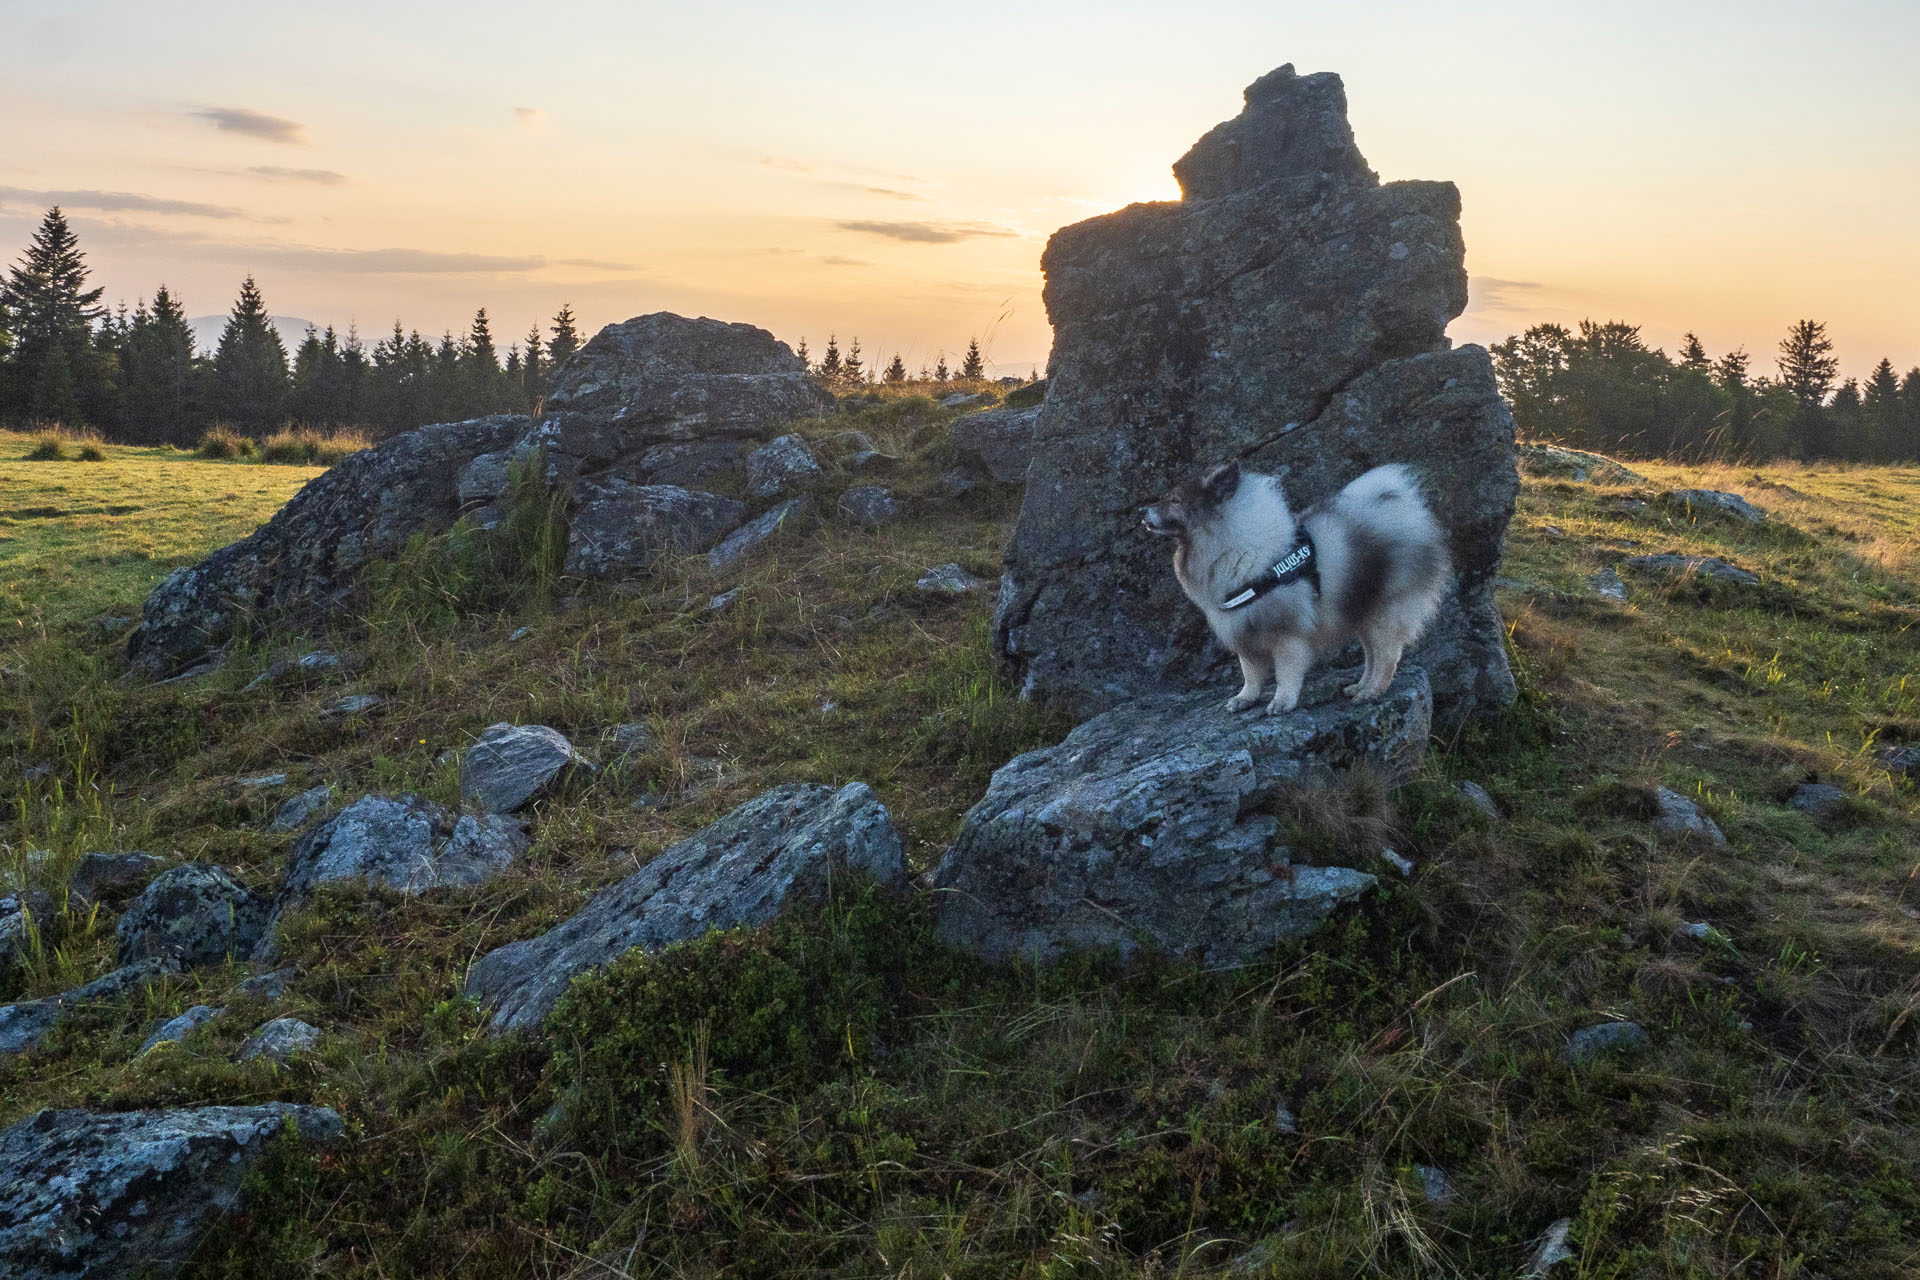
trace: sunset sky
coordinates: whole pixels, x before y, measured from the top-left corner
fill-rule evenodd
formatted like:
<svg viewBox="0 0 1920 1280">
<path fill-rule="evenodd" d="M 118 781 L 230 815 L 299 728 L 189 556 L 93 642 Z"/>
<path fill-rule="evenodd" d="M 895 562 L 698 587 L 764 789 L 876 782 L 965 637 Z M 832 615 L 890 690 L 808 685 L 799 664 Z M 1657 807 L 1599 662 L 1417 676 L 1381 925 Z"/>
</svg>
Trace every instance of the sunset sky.
<svg viewBox="0 0 1920 1280">
<path fill-rule="evenodd" d="M 1037 260 L 1054 228 L 1138 200 L 1177 197 L 1168 166 L 1206 129 L 1237 112 L 1243 86 L 1282 62 L 1343 75 L 1360 146 L 1384 178 L 1448 178 L 1462 188 L 1473 302 L 1453 336 L 1486 343 L 1537 320 L 1628 319 L 1670 351 L 1689 327 L 1716 353 L 1743 344 L 1763 370 L 1794 319 L 1826 320 L 1849 376 L 1888 354 L 1902 370 L 1920 363 L 1920 7 L 1911 0 L 1582 5 L 1504 2 L 874 5 L 408 2 L 309 5 L 1 0 L 0 257 L 14 262 L 46 205 L 65 205 L 109 301 L 135 302 L 166 281 L 194 315 L 224 311 L 249 271 L 276 313 L 358 328 L 369 343 L 398 318 L 429 333 L 459 329 L 484 304 L 501 347 L 570 301 L 587 328 L 661 308 L 755 323 L 819 349 L 830 331 L 915 367 L 979 335 L 1002 372 L 1043 365 L 1049 345 Z"/>
</svg>

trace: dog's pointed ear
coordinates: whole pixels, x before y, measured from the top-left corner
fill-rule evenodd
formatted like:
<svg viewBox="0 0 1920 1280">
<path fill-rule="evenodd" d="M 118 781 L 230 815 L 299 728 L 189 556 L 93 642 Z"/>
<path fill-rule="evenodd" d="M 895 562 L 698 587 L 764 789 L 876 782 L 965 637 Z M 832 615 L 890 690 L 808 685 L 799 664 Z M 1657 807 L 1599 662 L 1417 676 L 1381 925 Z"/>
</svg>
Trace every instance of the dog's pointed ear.
<svg viewBox="0 0 1920 1280">
<path fill-rule="evenodd" d="M 1215 503 L 1222 503 L 1230 499 L 1239 487 L 1241 473 L 1239 460 L 1234 458 L 1217 466 L 1207 474 L 1203 481 L 1203 488 L 1209 500 Z"/>
</svg>

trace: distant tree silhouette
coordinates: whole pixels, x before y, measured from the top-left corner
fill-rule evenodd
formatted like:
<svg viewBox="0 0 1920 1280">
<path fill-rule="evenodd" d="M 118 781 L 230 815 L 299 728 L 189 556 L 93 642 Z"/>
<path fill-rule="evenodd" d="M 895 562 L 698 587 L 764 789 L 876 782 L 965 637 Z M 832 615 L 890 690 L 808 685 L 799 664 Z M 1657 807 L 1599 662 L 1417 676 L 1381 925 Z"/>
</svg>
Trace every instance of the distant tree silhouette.
<svg viewBox="0 0 1920 1280">
<path fill-rule="evenodd" d="M 841 378 L 847 385 L 856 387 L 863 384 L 866 378 L 866 373 L 860 354 L 860 344 L 856 335 L 851 341 L 842 365 Z"/>
<path fill-rule="evenodd" d="M 883 377 L 884 381 L 890 384 L 903 384 L 907 379 L 908 373 L 902 358 L 897 352 L 886 367 Z"/>
<path fill-rule="evenodd" d="M 213 360 L 221 414 L 232 426 L 252 434 L 263 434 L 286 423 L 291 388 L 285 346 L 269 321 L 267 309 L 251 274 L 244 280 Z"/>
<path fill-rule="evenodd" d="M 543 345 L 541 332 L 537 323 L 530 330 L 525 341 L 521 374 L 523 391 L 529 407 L 538 404 L 546 394 L 546 366 L 543 360 Z"/>
<path fill-rule="evenodd" d="M 106 315 L 98 304 L 103 290 L 85 288 L 88 270 L 77 240 L 58 205 L 45 213 L 23 257 L 12 269 L 0 295 L 6 310 L 11 350 L 9 360 L 10 416 L 34 420 L 82 422 L 82 398 L 100 375 L 92 340 L 92 326 Z"/>
<path fill-rule="evenodd" d="M 830 385 L 837 384 L 841 379 L 843 372 L 843 363 L 842 356 L 838 348 L 836 335 L 830 333 L 826 350 L 817 370 L 818 376 Z"/>
<path fill-rule="evenodd" d="M 976 337 L 971 339 L 959 373 L 961 380 L 976 381 L 983 379 L 985 375 L 984 360 Z"/>
<path fill-rule="evenodd" d="M 123 390 L 121 438 L 141 442 L 189 444 L 197 440 L 207 424 L 203 385 L 209 373 L 204 362 L 196 359 L 192 335 L 182 306 L 164 283 L 156 290 L 150 307 L 142 304 L 135 312 L 124 337 L 120 357 Z"/>
<path fill-rule="evenodd" d="M 553 318 L 551 329 L 551 338 L 547 345 L 547 357 L 550 387 L 552 377 L 581 344 L 575 318 L 569 303 L 560 309 Z"/>
<path fill-rule="evenodd" d="M 1799 408 L 1790 427 L 1790 441 L 1798 457 L 1810 459 L 1833 456 L 1831 424 L 1821 411 L 1839 367 L 1823 323 L 1803 319 L 1794 325 L 1780 344 L 1777 362 L 1781 386 L 1796 398 Z"/>
<path fill-rule="evenodd" d="M 946 384 L 950 379 L 951 375 L 944 356 L 943 350 L 939 357 L 933 372 L 933 380 L 938 384 Z"/>
<path fill-rule="evenodd" d="M 811 373 L 810 352 L 804 334 L 800 339 L 795 352 L 802 364 L 803 369 Z"/>
</svg>

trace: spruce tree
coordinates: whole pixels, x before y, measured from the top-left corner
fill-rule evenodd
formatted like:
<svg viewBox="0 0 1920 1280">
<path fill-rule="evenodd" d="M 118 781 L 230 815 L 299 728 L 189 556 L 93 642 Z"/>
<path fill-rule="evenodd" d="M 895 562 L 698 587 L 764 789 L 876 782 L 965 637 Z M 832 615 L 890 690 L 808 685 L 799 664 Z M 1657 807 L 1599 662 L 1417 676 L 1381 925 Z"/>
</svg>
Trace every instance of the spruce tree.
<svg viewBox="0 0 1920 1280">
<path fill-rule="evenodd" d="M 842 356 L 838 348 L 836 335 L 830 333 L 829 341 L 824 355 L 816 371 L 818 376 L 829 385 L 835 384 L 840 381 L 843 370 Z"/>
<path fill-rule="evenodd" d="M 545 381 L 546 367 L 543 361 L 543 342 L 540 327 L 536 323 L 530 330 L 525 342 L 522 370 L 522 385 L 526 401 L 530 407 L 538 405 L 545 395 Z"/>
<path fill-rule="evenodd" d="M 850 386 L 857 387 L 863 384 L 866 378 L 865 367 L 860 355 L 860 345 L 857 336 L 852 339 L 847 353 L 843 361 L 841 373 L 844 381 Z"/>
<path fill-rule="evenodd" d="M 1823 323 L 1803 319 L 1795 324 L 1780 344 L 1777 362 L 1781 386 L 1796 398 L 1798 409 L 1790 429 L 1790 439 L 1798 457 L 1808 459 L 1831 457 L 1833 450 L 1832 425 L 1822 408 L 1839 367 Z"/>
<path fill-rule="evenodd" d="M 946 384 L 950 379 L 951 375 L 942 350 L 933 372 L 933 380 L 938 384 Z"/>
<path fill-rule="evenodd" d="M 1870 448 L 1859 383 L 1849 377 L 1835 390 L 1830 404 L 1825 411 L 1833 455 L 1853 461 L 1866 461 Z"/>
<path fill-rule="evenodd" d="M 557 374 L 560 368 L 581 344 L 575 318 L 568 303 L 554 316 L 551 330 L 552 336 L 547 346 L 547 362 L 550 374 Z"/>
<path fill-rule="evenodd" d="M 501 367 L 491 335 L 485 308 L 481 306 L 477 311 L 461 353 L 465 376 L 465 402 L 462 416 L 478 416 L 499 411 L 506 407 Z"/>
<path fill-rule="evenodd" d="M 883 376 L 886 383 L 893 384 L 903 384 L 907 378 L 907 369 L 900 354 L 896 353 L 887 366 Z"/>
<path fill-rule="evenodd" d="M 1704 374 L 1711 371 L 1712 363 L 1700 339 L 1691 331 L 1684 335 L 1681 352 L 1680 367 L 1689 371 Z"/>
<path fill-rule="evenodd" d="M 977 382 L 983 379 L 985 375 L 984 361 L 977 339 L 972 338 L 962 364 L 959 377 L 964 381 Z"/>
<path fill-rule="evenodd" d="M 1920 461 L 1920 366 L 1916 366 L 1904 376 L 1901 393 L 1902 409 L 1902 430 L 1894 447 L 1893 456 L 1900 461 Z"/>
<path fill-rule="evenodd" d="M 1864 426 L 1869 444 L 1867 456 L 1872 461 L 1892 461 L 1898 457 L 1897 451 L 1903 431 L 1903 407 L 1900 391 L 1900 380 L 1889 359 L 1883 357 L 1871 373 L 1862 393 Z"/>
<path fill-rule="evenodd" d="M 806 339 L 803 334 L 800 340 L 795 353 L 802 363 L 803 371 L 811 372 L 810 353 Z"/>
<path fill-rule="evenodd" d="M 283 342 L 269 321 L 267 309 L 251 274 L 245 280 L 222 335 L 213 361 L 221 411 L 228 422 L 243 432 L 259 435 L 282 426 L 286 422 L 291 388 L 287 357 Z"/>
<path fill-rule="evenodd" d="M 200 371 L 194 353 L 193 338 L 181 305 L 164 283 L 155 292 L 151 306 L 136 311 L 127 334 L 122 357 L 122 379 L 125 389 L 125 438 L 133 441 L 187 445 L 197 440 L 206 426 L 199 394 Z"/>
<path fill-rule="evenodd" d="M 92 326 L 106 314 L 98 304 L 103 288 L 85 289 L 87 273 L 84 256 L 58 205 L 45 214 L 21 260 L 15 265 L 0 292 L 0 302 L 6 309 L 13 348 L 10 359 L 11 414 L 29 420 L 79 422 L 87 380 L 98 376 L 92 343 Z"/>
</svg>

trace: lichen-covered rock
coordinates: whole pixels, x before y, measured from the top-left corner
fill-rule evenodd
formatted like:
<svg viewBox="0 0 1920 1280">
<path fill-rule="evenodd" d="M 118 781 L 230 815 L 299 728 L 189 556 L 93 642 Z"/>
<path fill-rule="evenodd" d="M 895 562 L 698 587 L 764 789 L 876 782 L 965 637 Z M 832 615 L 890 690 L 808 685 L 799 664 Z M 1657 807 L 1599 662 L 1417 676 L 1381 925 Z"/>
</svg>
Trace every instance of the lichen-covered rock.
<svg viewBox="0 0 1920 1280">
<path fill-rule="evenodd" d="M 78 988 L 50 997 L 0 1007 L 0 1054 L 17 1054 L 37 1048 L 58 1021 L 65 1008 L 113 998 L 179 971 L 179 962 L 170 956 L 155 956 L 126 964 Z"/>
<path fill-rule="evenodd" d="M 1138 509 L 1177 481 L 1228 457 L 1281 476 L 1290 500 L 1303 507 L 1383 462 L 1408 463 L 1448 533 L 1455 580 L 1440 616 L 1410 656 L 1428 670 L 1442 726 L 1503 708 L 1515 695 L 1491 588 L 1517 489 L 1513 419 L 1499 396 L 1486 350 L 1451 346 L 1444 330 L 1468 301 L 1458 193 L 1449 182 L 1378 182 L 1355 149 L 1338 78 L 1279 69 L 1249 87 L 1242 115 L 1206 135 L 1177 166 L 1183 201 L 1137 205 L 1059 230 L 1044 253 L 1045 299 L 1055 333 L 1046 396 L 1034 425 L 1024 501 L 1008 550 L 993 644 L 1028 695 L 1059 699 L 1088 713 L 1146 694 L 1214 684 L 1231 664 L 1175 582 L 1166 547 L 1140 527 Z"/>
<path fill-rule="evenodd" d="M 310 482 L 260 529 L 193 566 L 175 570 L 145 601 L 142 624 L 127 641 L 133 669 L 153 679 L 173 675 L 254 622 L 269 615 L 320 616 L 344 601 L 360 568 L 370 559 L 394 555 L 415 532 L 441 530 L 453 522 L 461 504 L 455 485 L 459 468 L 478 454 L 503 447 L 528 430 L 528 419 L 510 415 L 419 428 L 344 459 Z"/>
<path fill-rule="evenodd" d="M 841 496 L 839 503 L 841 511 L 863 527 L 874 528 L 897 519 L 903 514 L 903 505 L 893 491 L 883 486 L 866 485 L 849 488 Z"/>
<path fill-rule="evenodd" d="M 1595 572 L 1587 577 L 1587 584 L 1594 594 L 1603 598 L 1624 604 L 1628 598 L 1628 591 L 1625 583 L 1614 569 L 1608 567 Z"/>
<path fill-rule="evenodd" d="M 1716 823 L 1687 798 L 1665 787 L 1656 790 L 1655 809 L 1652 824 L 1656 832 L 1673 839 L 1697 837 L 1717 846 L 1726 844 L 1726 838 Z"/>
<path fill-rule="evenodd" d="M 1046 962 L 1070 949 L 1112 947 L 1127 955 L 1145 941 L 1172 955 L 1199 954 L 1211 963 L 1244 959 L 1316 928 L 1334 908 L 1375 884 L 1375 876 L 1347 868 L 1295 866 L 1277 839 L 1279 823 L 1264 807 L 1284 787 L 1320 783 L 1364 763 L 1388 779 L 1405 778 L 1423 759 L 1433 705 L 1425 672 L 1406 664 L 1383 698 L 1359 704 L 1332 695 L 1342 678 L 1326 671 L 1310 679 L 1301 708 L 1281 716 L 1223 711 L 1221 691 L 1136 700 L 1085 722 L 1058 745 L 1021 755 L 995 772 L 986 794 L 965 816 L 960 835 L 934 874 L 939 930 L 947 940 L 995 960 L 1023 957 Z"/>
<path fill-rule="evenodd" d="M 639 457 L 638 467 L 649 483 L 704 489 L 714 480 L 742 474 L 749 445 L 744 440 L 720 438 L 673 442 L 650 447 Z"/>
<path fill-rule="evenodd" d="M 261 687 L 299 680 L 307 680 L 348 671 L 355 665 L 351 658 L 325 650 L 314 650 L 294 658 L 278 658 L 244 687 L 243 691 L 250 691 Z"/>
<path fill-rule="evenodd" d="M 1562 1056 L 1568 1063 L 1578 1065 L 1609 1051 L 1627 1052 L 1645 1047 L 1649 1039 L 1647 1032 L 1639 1024 L 1629 1021 L 1609 1021 L 1582 1028 L 1570 1036 Z"/>
<path fill-rule="evenodd" d="M 915 582 L 916 590 L 929 595 L 957 595 L 985 589 L 994 584 L 989 580 L 970 574 L 957 563 L 949 562 L 929 569 Z"/>
<path fill-rule="evenodd" d="M 1757 585 L 1760 580 L 1758 575 L 1716 557 L 1667 553 L 1633 557 L 1622 562 L 1622 567 L 1634 573 L 1667 578 L 1697 577 L 1705 580 L 1741 586 Z"/>
<path fill-rule="evenodd" d="M 525 443 L 546 449 L 550 476 L 570 476 L 635 463 L 647 470 L 646 450 L 661 443 L 761 438 L 789 421 L 828 410 L 834 401 L 807 376 L 804 365 L 788 346 L 759 327 L 704 318 L 692 319 L 662 312 L 607 326 L 557 370 L 544 406 L 547 415 Z M 655 455 L 651 469 L 661 471 L 672 464 Z"/>
<path fill-rule="evenodd" d="M 591 579 L 647 571 L 668 555 L 706 552 L 744 521 L 747 509 L 736 499 L 665 485 L 645 485 L 616 475 L 580 480 L 574 487 L 575 506 L 564 567 L 567 574 Z"/>
<path fill-rule="evenodd" d="M 244 958 L 250 953 L 264 928 L 270 905 L 267 899 L 256 897 L 221 867 L 192 863 L 172 868 L 154 879 L 121 917 L 116 927 L 122 965 L 147 957 L 169 957 L 184 965 L 217 962 L 231 955 Z"/>
<path fill-rule="evenodd" d="M 1584 483 L 1614 485 L 1647 484 L 1646 477 L 1603 455 L 1542 443 L 1525 443 L 1517 446 L 1517 459 L 1520 470 L 1530 476 Z"/>
<path fill-rule="evenodd" d="M 50 921 L 53 911 L 52 899 L 46 893 L 38 891 L 22 891 L 0 895 L 0 979 L 4 979 L 15 964 L 21 961 L 28 952 L 31 938 Z"/>
<path fill-rule="evenodd" d="M 297 831 L 315 817 L 325 812 L 331 806 L 333 793 L 331 785 L 323 784 L 291 797 L 279 806 L 266 829 L 269 833 L 282 834 Z"/>
<path fill-rule="evenodd" d="M 1795 786 L 1788 797 L 1788 807 L 1816 818 L 1827 818 L 1835 816 L 1845 809 L 1848 797 L 1846 792 L 1840 787 L 1822 783 L 1803 783 Z"/>
<path fill-rule="evenodd" d="M 636 873 L 597 894 L 578 914 L 542 936 L 504 945 L 480 959 L 471 970 L 465 989 L 492 1011 L 491 1027 L 497 1030 L 537 1028 L 573 978 L 638 946 L 653 950 L 701 936 L 708 931 L 767 923 L 796 897 L 819 897 L 833 876 L 858 871 L 889 887 L 902 884 L 906 875 L 901 845 L 888 813 L 864 783 L 839 788 L 793 783 L 773 788 L 703 830 L 659 852 Z"/>
<path fill-rule="evenodd" d="M 155 855 L 138 851 L 123 853 L 92 852 L 84 854 L 68 879 L 69 889 L 83 901 L 90 904 L 117 904 L 137 895 L 157 876 L 165 865 L 165 860 Z"/>
<path fill-rule="evenodd" d="M 222 1010 L 206 1005 L 194 1005 L 180 1014 L 159 1023 L 142 1044 L 138 1053 L 143 1054 L 163 1043 L 176 1042 L 183 1039 L 197 1028 L 218 1015 Z"/>
<path fill-rule="evenodd" d="M 746 465 L 749 490 L 758 498 L 769 499 L 805 487 L 821 477 L 823 470 L 815 453 L 802 437 L 788 433 L 754 450 L 747 456 Z"/>
<path fill-rule="evenodd" d="M 1920 745 L 1887 745 L 1875 751 L 1875 758 L 1895 777 L 1920 777 Z"/>
<path fill-rule="evenodd" d="M 1024 482 L 1031 457 L 1032 439 L 1041 408 L 1037 405 L 1027 408 L 1003 408 L 966 416 L 955 421 L 950 428 L 950 441 L 958 452 L 981 465 L 996 482 L 1010 484 Z"/>
<path fill-rule="evenodd" d="M 266 1146 L 292 1125 L 306 1142 L 331 1142 L 344 1130 L 337 1113 L 322 1107 L 271 1102 L 267 1105 L 101 1113 L 84 1110 L 43 1110 L 0 1132 L 0 1274 L 11 1280 L 78 1280 L 138 1274 L 159 1278 L 172 1274 L 191 1252 L 212 1220 L 240 1205 L 245 1177 Z"/>
<path fill-rule="evenodd" d="M 356 880 L 412 895 L 440 887 L 464 887 L 482 883 L 499 874 L 528 847 L 527 837 L 517 821 L 497 815 L 454 815 L 414 794 L 392 797 L 369 794 L 297 841 L 291 852 L 286 880 L 275 911 L 324 882 Z"/>
<path fill-rule="evenodd" d="M 1731 492 L 1696 489 L 1676 489 L 1662 495 L 1667 501 L 1693 512 L 1715 513 L 1727 515 L 1744 523 L 1755 524 L 1764 523 L 1767 518 L 1765 512 L 1754 506 L 1742 496 Z"/>
<path fill-rule="evenodd" d="M 779 503 L 737 529 L 706 555 L 709 569 L 725 569 L 743 558 L 758 546 L 774 537 L 790 525 L 797 523 L 814 510 L 812 495 L 803 494 Z"/>
<path fill-rule="evenodd" d="M 311 1052 L 318 1044 L 321 1037 L 320 1029 L 295 1017 L 282 1017 L 270 1021 L 257 1028 L 242 1045 L 236 1055 L 236 1060 L 242 1062 L 261 1059 L 284 1064 L 296 1054 Z"/>
<path fill-rule="evenodd" d="M 547 726 L 500 723 L 485 729 L 476 742 L 463 753 L 460 760 L 461 802 L 487 814 L 511 813 L 533 801 L 574 767 L 593 768 L 563 734 Z"/>
</svg>

